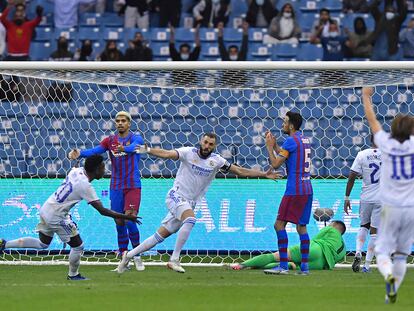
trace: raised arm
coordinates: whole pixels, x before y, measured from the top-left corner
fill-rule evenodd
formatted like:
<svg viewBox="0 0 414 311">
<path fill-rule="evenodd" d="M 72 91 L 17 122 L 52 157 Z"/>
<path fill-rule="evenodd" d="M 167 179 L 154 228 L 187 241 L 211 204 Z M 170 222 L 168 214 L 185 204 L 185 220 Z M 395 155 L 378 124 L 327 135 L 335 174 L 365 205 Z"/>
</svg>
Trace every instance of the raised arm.
<svg viewBox="0 0 414 311">
<path fill-rule="evenodd" d="M 145 153 L 156 156 L 157 157 L 167 159 L 177 160 L 179 159 L 179 155 L 177 151 L 175 150 L 167 150 L 159 148 L 151 148 L 146 145 L 139 145 L 135 147 L 135 152 L 143 154 Z"/>
<path fill-rule="evenodd" d="M 118 213 L 104 207 L 101 201 L 97 200 L 89 203 L 102 215 L 116 219 L 123 219 L 128 220 L 141 224 L 140 219 L 140 217 Z"/>
<path fill-rule="evenodd" d="M 374 90 L 372 87 L 363 87 L 362 90 L 362 100 L 364 108 L 366 118 L 373 134 L 375 134 L 380 131 L 382 130 L 382 126 L 376 118 L 372 103 L 372 97 Z"/>
<path fill-rule="evenodd" d="M 273 172 L 271 168 L 267 171 L 262 171 L 244 168 L 236 165 L 231 165 L 229 169 L 229 172 L 236 174 L 237 176 L 246 177 L 261 177 L 271 179 L 275 179 L 282 178 L 280 177 L 282 176 L 275 172 Z"/>
<path fill-rule="evenodd" d="M 350 173 L 348 177 L 348 181 L 347 182 L 345 195 L 344 202 L 344 211 L 348 216 L 349 211 L 351 208 L 350 201 L 349 197 L 353 188 L 355 180 L 356 179 L 358 175 L 356 172 L 352 171 L 350 171 Z"/>
<path fill-rule="evenodd" d="M 0 20 L 6 29 L 7 28 L 8 28 L 11 22 L 8 19 L 8 15 L 10 11 L 11 7 L 9 4 L 4 10 L 1 15 Z"/>
<path fill-rule="evenodd" d="M 277 145 L 275 137 L 269 132 L 271 131 L 267 131 L 266 134 L 266 146 L 269 156 L 270 163 L 272 167 L 276 169 L 283 165 L 284 161 L 285 162 L 286 158 L 281 156 L 276 156 L 274 152 L 278 154 L 281 152 L 281 148 Z"/>
</svg>

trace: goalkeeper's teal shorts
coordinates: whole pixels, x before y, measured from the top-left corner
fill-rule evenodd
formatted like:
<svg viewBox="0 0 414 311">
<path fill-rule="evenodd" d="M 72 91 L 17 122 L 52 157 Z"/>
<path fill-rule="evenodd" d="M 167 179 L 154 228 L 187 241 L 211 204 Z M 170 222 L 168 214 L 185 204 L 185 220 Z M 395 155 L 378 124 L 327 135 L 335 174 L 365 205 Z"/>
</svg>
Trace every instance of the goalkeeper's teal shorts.
<svg viewBox="0 0 414 311">
<path fill-rule="evenodd" d="M 329 266 L 323 254 L 323 253 L 322 249 L 320 245 L 311 241 L 309 251 L 309 256 L 308 260 L 309 264 L 309 269 L 312 270 L 318 270 L 329 269 Z M 300 266 L 301 262 L 301 256 L 300 245 L 296 245 L 289 248 L 289 250 L 292 263 L 293 262 L 298 266 Z"/>
</svg>

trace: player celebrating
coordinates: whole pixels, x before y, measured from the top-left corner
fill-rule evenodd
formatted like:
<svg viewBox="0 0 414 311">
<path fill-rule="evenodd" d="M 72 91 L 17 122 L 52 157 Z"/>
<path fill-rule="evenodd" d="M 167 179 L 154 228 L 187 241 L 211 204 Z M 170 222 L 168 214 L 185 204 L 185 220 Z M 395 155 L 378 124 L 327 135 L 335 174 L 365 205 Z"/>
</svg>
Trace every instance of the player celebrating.
<svg viewBox="0 0 414 311">
<path fill-rule="evenodd" d="M 371 98 L 374 91 L 372 87 L 366 87 L 361 90 L 365 114 L 374 137 L 374 141 L 382 155 L 382 162 L 379 193 L 382 206 L 381 219 L 375 250 L 377 258 L 378 269 L 384 277 L 386 282 L 386 302 L 395 303 L 398 289 L 403 281 L 406 270 L 406 259 L 412 248 L 414 236 L 414 132 L 414 117 L 407 115 L 397 115 L 391 123 L 391 134 L 385 132 L 376 117 L 374 112 Z M 390 259 L 393 253 L 393 260 Z"/>
<path fill-rule="evenodd" d="M 334 269 L 335 264 L 343 260 L 346 255 L 345 245 L 342 236 L 346 230 L 346 226 L 342 221 L 334 220 L 326 227 L 319 231 L 319 233 L 310 241 L 309 256 L 309 270 L 315 270 Z M 234 270 L 240 270 L 248 268 L 269 269 L 274 268 L 280 260 L 280 256 L 279 252 L 275 252 L 275 253 L 263 254 L 250 259 L 241 263 L 230 264 L 230 267 Z M 301 264 L 301 254 L 300 245 L 296 245 L 288 248 L 288 257 L 289 265 L 296 270 L 296 266 Z"/>
<path fill-rule="evenodd" d="M 47 200 L 39 210 L 40 217 L 40 221 L 37 227 L 39 234 L 39 239 L 28 237 L 21 238 L 7 242 L 3 239 L 0 240 L 0 252 L 5 248 L 23 248 L 46 249 L 50 244 L 55 233 L 58 235 L 62 242 L 67 243 L 71 246 L 69 257 L 69 267 L 68 280 L 88 280 L 79 273 L 80 258 L 84 248 L 82 240 L 78 232 L 77 225 L 73 222 L 69 213 L 70 209 L 83 199 L 94 207 L 101 215 L 136 222 L 137 218 L 132 215 L 124 215 L 104 208 L 95 191 L 90 183 L 95 179 L 99 179 L 103 177 L 105 171 L 105 167 L 102 156 L 96 155 L 87 158 L 84 167 L 77 168 L 73 168 L 69 173 L 64 181 L 56 191 Z"/>
<path fill-rule="evenodd" d="M 138 145 L 143 143 L 142 137 L 138 134 L 134 134 L 130 132 L 131 122 L 131 117 L 129 112 L 121 111 L 116 114 L 115 120 L 116 126 L 118 132 L 103 139 L 99 146 L 94 148 L 80 151 L 76 149 L 69 153 L 69 159 L 76 159 L 79 157 L 87 157 L 96 154 L 102 154 L 108 150 L 112 165 L 112 169 L 110 191 L 111 209 L 120 213 L 124 213 L 128 215 L 137 216 L 139 210 L 141 198 L 141 185 L 139 169 L 139 165 L 140 155 L 135 153 L 134 149 Z M 135 222 L 130 221 L 125 224 L 124 219 L 115 219 L 117 232 L 119 250 L 120 254 L 128 248 L 129 239 L 133 247 L 139 246 L 140 238 L 138 228 Z M 140 257 L 134 258 L 136 268 L 139 272 L 145 269 Z"/>
<path fill-rule="evenodd" d="M 358 175 L 362 176 L 363 180 L 359 211 L 360 221 L 360 228 L 357 235 L 356 244 L 356 251 L 352 266 L 353 272 L 358 272 L 360 269 L 361 257 L 362 259 L 361 251 L 366 239 L 368 231 L 370 232 L 370 241 L 368 245 L 364 266 L 362 270 L 365 273 L 370 272 L 370 265 L 374 255 L 374 250 L 377 233 L 377 229 L 379 225 L 380 219 L 381 204 L 379 201 L 379 179 L 381 163 L 381 153 L 377 148 L 373 141 L 373 134 L 371 138 L 372 147 L 368 149 L 359 152 L 356 157 L 352 165 L 347 184 L 346 189 L 344 205 L 344 211 L 347 215 L 351 207 L 349 197 L 354 185 L 355 180 Z"/>
<path fill-rule="evenodd" d="M 288 222 L 296 224 L 296 228 L 300 238 L 300 247 L 302 259 L 299 274 L 309 274 L 308 260 L 309 252 L 309 237 L 306 226 L 309 222 L 312 207 L 313 193 L 310 177 L 311 162 L 310 157 L 311 152 L 309 139 L 305 137 L 299 132 L 302 122 L 302 116 L 298 113 L 289 111 L 284 118 L 283 127 L 283 133 L 290 135 L 281 147 L 277 145 L 275 137 L 268 131 L 266 134 L 266 145 L 269 155 L 271 164 L 273 168 L 278 169 L 286 160 L 287 172 L 288 175 L 287 180 L 286 190 L 281 202 L 275 224 L 275 228 L 278 240 L 278 248 L 280 256 L 280 265 L 264 271 L 266 274 L 288 274 L 288 255 L 287 251 L 288 243 L 288 237 L 285 228 Z M 275 156 L 275 151 L 279 156 Z"/>
<path fill-rule="evenodd" d="M 166 199 L 166 204 L 169 211 L 158 230 L 137 247 L 128 252 L 124 252 L 122 259 L 118 267 L 118 272 L 123 273 L 128 265 L 128 261 L 134 256 L 142 253 L 154 247 L 154 246 L 179 230 L 174 251 L 167 265 L 167 267 L 177 272 L 184 273 L 185 271 L 180 264 L 179 259 L 180 253 L 192 230 L 196 220 L 193 210 L 197 202 L 203 197 L 216 174 L 220 170 L 224 172 L 231 172 L 239 176 L 250 177 L 263 177 L 275 179 L 280 176 L 270 170 L 266 172 L 243 168 L 229 163 L 218 154 L 213 152 L 217 144 L 217 136 L 213 133 L 207 133 L 202 136 L 199 148 L 191 147 L 183 147 L 176 150 L 153 149 L 146 146 L 140 146 L 137 151 L 141 153 L 147 153 L 161 158 L 177 160 L 181 161 L 173 187 L 168 191 Z"/>
</svg>

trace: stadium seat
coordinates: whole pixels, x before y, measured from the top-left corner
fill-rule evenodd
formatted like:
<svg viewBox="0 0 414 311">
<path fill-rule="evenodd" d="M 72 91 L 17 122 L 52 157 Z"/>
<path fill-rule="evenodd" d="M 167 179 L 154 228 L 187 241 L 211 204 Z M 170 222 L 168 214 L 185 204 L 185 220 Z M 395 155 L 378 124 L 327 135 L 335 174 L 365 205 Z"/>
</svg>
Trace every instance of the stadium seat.
<svg viewBox="0 0 414 311">
<path fill-rule="evenodd" d="M 345 28 L 349 29 L 349 31 L 353 32 L 354 30 L 354 22 L 355 18 L 359 17 L 363 18 L 366 24 L 368 32 L 369 31 L 373 31 L 375 26 L 375 22 L 371 14 L 353 13 L 349 13 L 345 15 L 346 16 L 342 19 L 341 24 L 342 28 L 345 29 Z"/>
<path fill-rule="evenodd" d="M 117 13 L 105 12 L 102 16 L 102 18 L 101 23 L 106 26 L 109 27 L 123 27 L 124 25 L 124 17 L 118 15 Z"/>
<path fill-rule="evenodd" d="M 82 40 L 86 40 L 97 41 L 101 40 L 102 36 L 102 31 L 100 27 L 90 27 L 86 26 L 88 27 L 80 27 L 79 30 L 78 35 L 78 39 L 82 41 Z"/>
<path fill-rule="evenodd" d="M 342 6 L 342 1 L 336 0 L 324 0 L 323 4 L 323 8 L 324 7 L 328 9 L 332 12 L 341 12 L 342 10 L 343 4 Z"/>
<path fill-rule="evenodd" d="M 299 19 L 298 20 L 302 33 L 308 33 L 312 32 L 312 26 L 317 19 L 319 18 L 319 14 L 311 13 L 302 13 Z"/>
<path fill-rule="evenodd" d="M 145 43 L 146 42 L 150 42 L 150 32 L 148 29 L 130 28 L 123 28 L 124 38 L 125 41 L 132 40 L 137 32 L 139 32 L 143 35 Z"/>
<path fill-rule="evenodd" d="M 56 44 L 55 46 L 49 42 L 32 42 L 30 48 L 30 56 L 33 61 L 42 61 L 49 60 L 50 55 L 55 49 Z"/>
<path fill-rule="evenodd" d="M 241 42 L 243 34 L 241 28 L 236 29 L 234 28 L 224 28 L 223 33 L 223 38 L 226 43 L 228 43 Z"/>
<path fill-rule="evenodd" d="M 175 31 L 175 41 L 178 42 L 193 42 L 194 40 L 194 29 L 182 28 L 176 28 Z"/>
<path fill-rule="evenodd" d="M 268 33 L 266 28 L 249 28 L 248 33 L 249 42 L 262 43 L 263 41 L 263 36 Z"/>
<path fill-rule="evenodd" d="M 151 30 L 151 34 L 150 39 L 151 37 L 151 42 L 168 42 L 170 38 L 170 30 L 167 28 L 152 28 Z"/>
<path fill-rule="evenodd" d="M 201 56 L 202 60 L 215 60 L 220 59 L 220 57 L 218 45 L 217 43 L 205 43 L 202 45 Z"/>
<path fill-rule="evenodd" d="M 72 41 L 76 41 L 77 39 L 77 35 L 78 33 L 76 28 L 64 28 L 66 29 L 55 28 L 54 33 L 54 39 L 57 40 L 60 36 L 64 36 L 65 37 L 69 40 Z"/>
<path fill-rule="evenodd" d="M 292 59 L 296 59 L 298 52 L 299 48 L 297 44 L 289 44 L 283 43 L 285 44 L 278 44 L 274 46 L 273 53 L 274 58 L 272 59 L 287 60 Z"/>
<path fill-rule="evenodd" d="M 109 40 L 124 41 L 124 28 L 120 27 L 105 27 L 103 33 L 103 39 L 105 40 Z"/>
<path fill-rule="evenodd" d="M 299 8 L 301 12 L 318 12 L 321 8 L 325 7 L 325 1 L 317 0 L 300 0 L 300 4 Z"/>
<path fill-rule="evenodd" d="M 249 44 L 248 55 L 248 60 L 259 61 L 270 60 L 272 53 L 273 49 L 272 45 L 267 45 L 259 43 L 252 43 L 254 44 Z"/>
<path fill-rule="evenodd" d="M 92 26 L 97 27 L 104 24 L 102 15 L 99 13 L 84 13 L 80 15 L 80 20 L 79 24 L 81 27 L 86 26 Z"/>
<path fill-rule="evenodd" d="M 308 43 L 301 44 L 298 54 L 297 59 L 297 60 L 302 61 L 313 61 L 317 60 L 318 61 L 322 59 L 323 55 L 323 50 L 321 45 L 319 44 L 316 45 Z"/>
<path fill-rule="evenodd" d="M 151 47 L 153 51 L 153 56 L 159 59 L 167 60 L 170 56 L 169 47 L 168 43 L 164 43 L 152 42 L 151 45 Z"/>
<path fill-rule="evenodd" d="M 218 38 L 218 36 L 217 29 L 209 28 L 200 28 L 200 38 L 201 42 L 217 42 Z"/>
<path fill-rule="evenodd" d="M 54 40 L 54 29 L 50 27 L 37 27 L 36 30 L 36 36 L 34 40 L 35 41 L 47 41 L 49 42 Z"/>
</svg>

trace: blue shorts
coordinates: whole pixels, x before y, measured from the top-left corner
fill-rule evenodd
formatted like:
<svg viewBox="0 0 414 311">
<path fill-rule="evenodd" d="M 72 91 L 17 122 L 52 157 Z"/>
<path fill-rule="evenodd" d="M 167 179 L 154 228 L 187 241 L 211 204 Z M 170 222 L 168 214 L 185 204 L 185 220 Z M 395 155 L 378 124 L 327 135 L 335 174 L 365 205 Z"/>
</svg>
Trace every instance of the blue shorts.
<svg viewBox="0 0 414 311">
<path fill-rule="evenodd" d="M 134 210 L 138 215 L 140 205 L 141 197 L 141 188 L 132 188 L 130 189 L 125 189 L 117 190 L 111 189 L 110 192 L 111 210 L 120 213 L 124 214 L 125 211 L 130 210 Z"/>
</svg>

